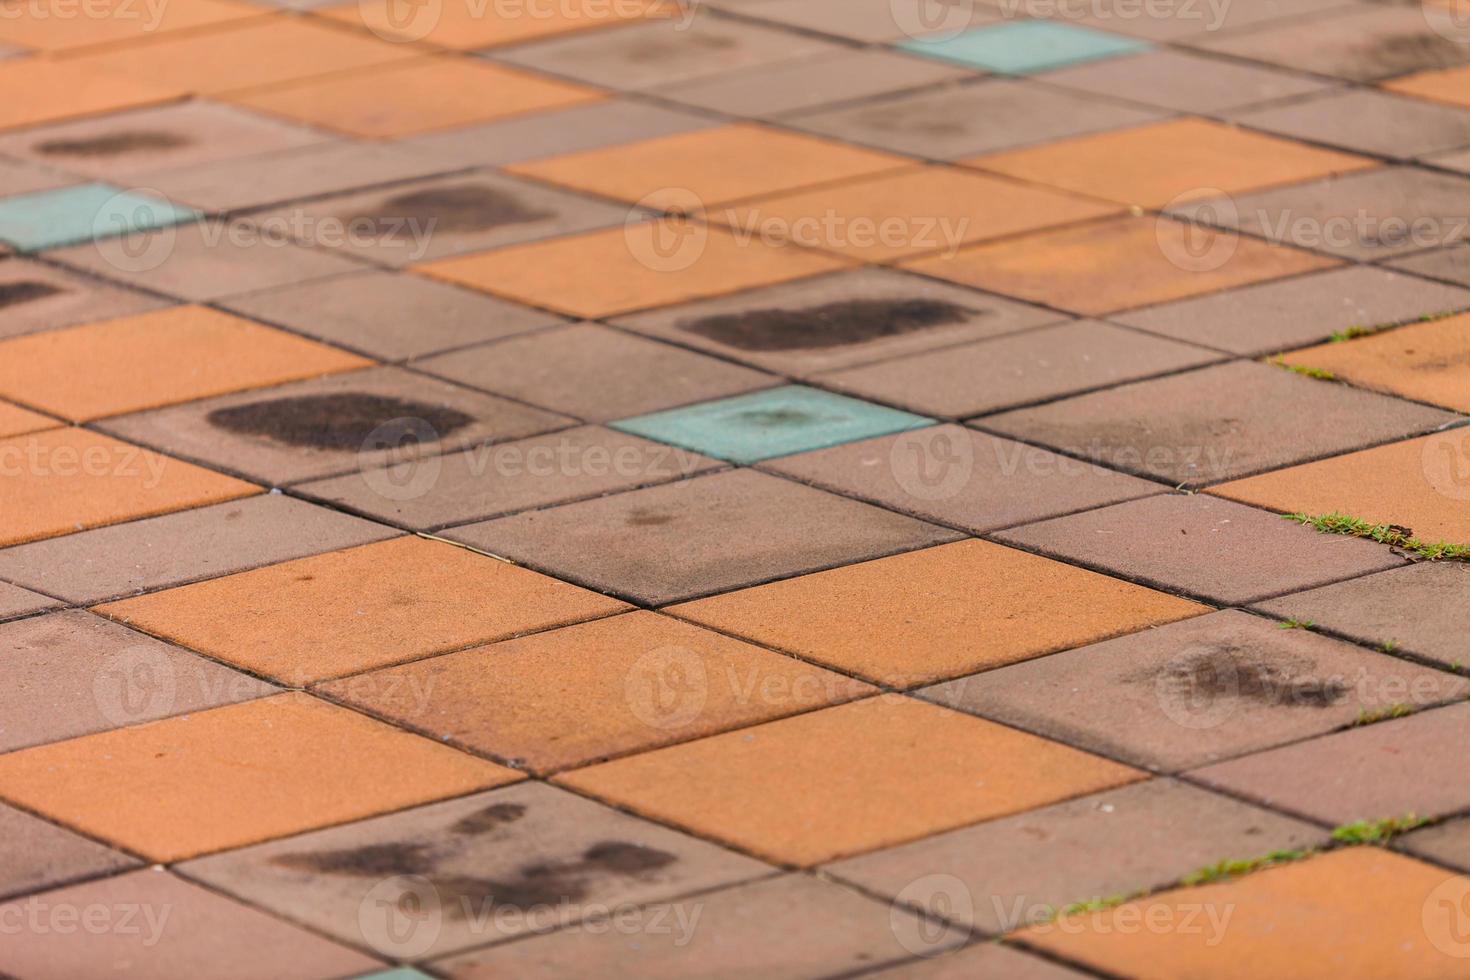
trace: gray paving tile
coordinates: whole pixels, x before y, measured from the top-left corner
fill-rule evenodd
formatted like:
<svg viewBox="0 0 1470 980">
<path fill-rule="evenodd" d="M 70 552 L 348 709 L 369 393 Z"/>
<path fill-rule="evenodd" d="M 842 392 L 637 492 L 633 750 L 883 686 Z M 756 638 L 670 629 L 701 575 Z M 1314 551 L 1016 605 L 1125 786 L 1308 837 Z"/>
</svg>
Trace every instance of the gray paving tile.
<svg viewBox="0 0 1470 980">
<path fill-rule="evenodd" d="M 12 257 L 0 260 L 0 338 L 133 315 L 169 305 L 167 300 L 136 291 L 83 274 L 70 272 L 26 258 Z"/>
<path fill-rule="evenodd" d="M 12 584 L 0 582 L 0 619 L 10 619 L 26 615 L 59 605 L 59 600 L 33 592 Z"/>
<path fill-rule="evenodd" d="M 1470 111 L 1374 90 L 1355 89 L 1330 92 L 1283 106 L 1232 114 L 1232 120 L 1251 128 L 1285 136 L 1371 154 L 1405 159 L 1470 145 Z"/>
<path fill-rule="evenodd" d="M 0 897 L 6 898 L 51 888 L 84 878 L 118 871 L 138 865 L 140 861 L 13 807 L 0 803 Z"/>
<path fill-rule="evenodd" d="M 980 3 L 953 4 L 940 11 L 920 0 L 759 0 L 753 3 L 742 0 L 711 0 L 714 6 L 727 7 L 744 16 L 862 42 L 898 41 L 936 31 L 956 32 L 1000 20 L 999 13 Z"/>
<path fill-rule="evenodd" d="M 1112 59 L 1047 73 L 1047 83 L 1176 111 L 1206 114 L 1327 90 L 1330 83 L 1274 69 L 1243 64 L 1184 51 L 1161 50 L 1124 58 Z"/>
</svg>

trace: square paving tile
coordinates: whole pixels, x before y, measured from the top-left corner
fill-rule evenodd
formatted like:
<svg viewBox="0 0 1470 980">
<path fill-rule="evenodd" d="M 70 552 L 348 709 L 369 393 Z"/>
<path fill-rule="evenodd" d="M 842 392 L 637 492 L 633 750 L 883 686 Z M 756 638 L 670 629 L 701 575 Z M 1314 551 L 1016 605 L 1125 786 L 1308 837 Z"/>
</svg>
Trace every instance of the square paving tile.
<svg viewBox="0 0 1470 980">
<path fill-rule="evenodd" d="M 187 583 L 264 565 L 393 537 L 401 532 L 280 494 L 261 494 L 243 499 L 132 522 L 0 550 L 0 576 L 76 604 L 93 603 Z"/>
<path fill-rule="evenodd" d="M 869 685 L 657 613 L 640 611 L 558 629 L 319 685 L 321 693 L 445 742 L 498 758 L 537 773 L 551 772 L 721 732 L 843 701 L 874 691 Z M 686 681 L 682 689 L 666 697 L 664 680 L 676 673 Z"/>
<path fill-rule="evenodd" d="M 1260 603 L 1258 608 L 1279 616 L 1315 622 L 1319 628 L 1367 644 L 1448 664 L 1463 663 L 1467 658 L 1458 614 L 1470 597 L 1470 567 L 1458 562 L 1436 563 L 1425 562 Z"/>
<path fill-rule="evenodd" d="M 938 29 L 954 31 L 999 20 L 995 12 L 981 3 L 948 6 L 941 12 L 924 6 L 923 0 L 761 0 L 757 2 L 731 0 L 715 6 L 727 8 L 742 16 L 862 42 L 900 40 Z M 938 24 L 932 23 L 935 13 L 939 13 Z"/>
<path fill-rule="evenodd" d="M 784 125 L 883 149 L 933 159 L 951 160 L 976 154 L 1152 121 L 1162 115 L 1158 111 L 1132 107 L 1019 81 L 1001 79 L 899 95 L 854 106 L 819 110 L 784 117 Z"/>
<path fill-rule="evenodd" d="M 556 316 L 409 274 L 370 270 L 234 296 L 222 303 L 227 309 L 387 361 L 397 361 L 521 333 L 563 322 Z M 412 320 L 413 330 L 402 329 L 404 322 Z"/>
<path fill-rule="evenodd" d="M 39 125 L 71 118 L 117 111 L 173 101 L 187 94 L 180 87 L 148 82 L 98 71 L 75 60 L 53 60 L 42 58 L 11 58 L 0 62 L 0 87 L 7 91 L 27 92 L 29 97 L 22 99 L 7 99 L 0 109 L 0 130 Z"/>
<path fill-rule="evenodd" d="M 928 426 L 933 420 L 804 386 L 791 385 L 616 421 L 612 426 L 619 430 L 743 464 Z"/>
<path fill-rule="evenodd" d="M 557 776 L 556 781 L 650 817 L 724 841 L 781 863 L 805 867 L 1137 780 L 1142 773 L 1083 752 L 923 702 L 889 695 L 829 708 L 634 756 Z"/>
<path fill-rule="evenodd" d="M 1279 367 L 1251 362 L 1232 362 L 985 418 L 984 428 L 1174 483 L 1201 486 L 1430 431 L 1455 419 L 1449 413 L 1298 375 Z"/>
<path fill-rule="evenodd" d="M 903 42 L 899 47 L 912 53 L 998 74 L 1027 75 L 1078 64 L 1146 51 L 1149 46 L 1131 38 L 1075 25 L 1041 20 L 1026 20 L 994 25 L 984 25 L 939 39 L 920 37 Z"/>
<path fill-rule="evenodd" d="M 1209 114 L 1320 91 L 1329 87 L 1325 82 L 1301 75 L 1177 50 L 1160 50 L 1058 70 L 1047 74 L 1046 83 L 1176 111 Z"/>
<path fill-rule="evenodd" d="M 1074 321 L 986 340 L 814 376 L 820 383 L 936 416 L 960 418 L 1046 400 L 1123 382 L 1198 366 L 1220 359 L 1219 355 L 1191 345 L 1163 340 L 1101 322 Z"/>
<path fill-rule="evenodd" d="M 513 772 L 297 692 L 284 694 L 25 750 L 0 757 L 0 793 L 8 800 L 158 862 L 171 862 L 508 783 L 520 778 Z"/>
<path fill-rule="evenodd" d="M 0 536 L 0 546 L 7 546 L 244 497 L 260 491 L 253 485 L 83 429 L 63 428 L 0 440 L 0 461 L 4 461 L 6 479 L 0 482 L 0 512 L 8 515 Z"/>
<path fill-rule="evenodd" d="M 416 363 L 415 368 L 458 382 L 589 420 L 604 421 L 750 391 L 778 383 L 775 377 L 676 347 L 639 338 L 595 324 L 575 324 L 563 328 L 543 330 L 512 339 L 456 351 Z"/>
<path fill-rule="evenodd" d="M 0 693 L 0 713 L 7 721 L 0 733 L 0 751 L 6 752 L 275 694 L 275 687 L 81 610 L 71 610 L 0 625 L 0 662 L 14 682 Z"/>
<path fill-rule="evenodd" d="M 1202 495 L 1160 495 L 1001 532 L 998 539 L 1084 564 L 1159 587 L 1197 595 L 1224 604 L 1239 605 L 1403 564 L 1383 546 L 1356 539 L 1324 535 L 1263 511 Z"/>
<path fill-rule="evenodd" d="M 1463 810 L 1470 804 L 1470 775 L 1453 761 L 1457 756 L 1459 735 L 1470 717 L 1470 704 L 1462 703 L 1352 729 L 1195 770 L 1192 775 L 1203 782 L 1332 825 L 1412 814 L 1427 818 Z"/>
<path fill-rule="evenodd" d="M 438 956 L 531 931 L 543 931 L 599 914 L 767 875 L 771 869 L 756 861 L 540 783 L 526 783 L 193 861 L 180 868 L 183 874 L 348 943 L 366 945 L 385 957 L 418 959 Z M 439 911 L 438 935 L 418 937 L 409 904 L 428 895 Z"/>
<path fill-rule="evenodd" d="M 882 262 L 927 253 L 953 254 L 960 245 L 1060 225 L 1071 224 L 1119 212 L 1119 207 L 951 167 L 929 167 L 876 176 L 839 185 L 759 199 L 742 206 L 711 210 L 708 217 L 743 234 L 771 235 L 866 262 Z"/>
<path fill-rule="evenodd" d="M 1356 647 L 1235 610 L 1226 610 L 925 689 L 923 697 L 1156 771 L 1173 772 L 1220 761 L 1349 726 L 1365 715 L 1403 705 L 1419 710 L 1470 694 L 1470 681 Z"/>
<path fill-rule="evenodd" d="M 1470 285 L 1470 247 L 1462 244 L 1421 253 L 1386 263 L 1390 267 L 1414 274 L 1461 285 Z"/>
<path fill-rule="evenodd" d="M 1379 269 L 1351 266 L 1231 290 L 1214 295 L 1112 316 L 1118 322 L 1185 341 L 1245 355 L 1258 355 L 1326 339 L 1329 335 L 1355 327 L 1369 328 L 1416 320 L 1425 315 L 1470 308 L 1470 292 Z"/>
<path fill-rule="evenodd" d="M 696 974 L 718 976 L 756 975 L 777 980 L 840 975 L 912 957 L 912 949 L 928 949 L 933 930 L 905 909 L 890 909 L 849 889 L 802 875 L 787 875 L 682 901 L 646 907 L 647 916 L 686 926 L 640 932 L 637 940 L 588 924 L 456 956 L 434 963 L 434 968 L 457 980 L 503 976 L 551 978 L 580 975 L 671 980 Z M 935 945 L 941 949 L 958 941 L 944 934 Z"/>
<path fill-rule="evenodd" d="M 1207 612 L 1201 605 L 989 542 L 966 541 L 784 580 L 672 608 L 673 614 L 895 687 L 906 687 L 1018 661 Z M 1006 624 L 1006 629 L 976 630 L 978 622 Z"/>
<path fill-rule="evenodd" d="M 79 183 L 78 178 L 59 170 L 18 160 L 2 160 L 0 164 L 0 177 L 7 196 L 66 187 Z"/>
<path fill-rule="evenodd" d="M 1233 116 L 1234 120 L 1251 128 L 1382 156 L 1405 158 L 1470 145 L 1470 112 L 1363 89 L 1331 92 L 1281 107 L 1261 109 Z"/>
<path fill-rule="evenodd" d="M 26 615 L 59 605 L 59 601 L 50 597 L 32 592 L 11 584 L 0 582 L 0 619 L 8 619 Z"/>
<path fill-rule="evenodd" d="M 595 90 L 485 62 L 447 57 L 422 59 L 237 93 L 229 97 L 231 102 L 272 115 L 360 138 L 401 138 L 498 119 L 568 107 L 600 100 L 606 96 Z"/>
<path fill-rule="evenodd" d="M 1462 817 L 1434 826 L 1428 827 L 1402 838 L 1399 842 L 1400 847 L 1416 855 L 1440 863 L 1463 869 L 1470 868 L 1470 819 Z"/>
<path fill-rule="evenodd" d="M 310 980 L 330 976 L 357 976 L 380 965 L 379 961 L 288 924 L 267 913 L 232 901 L 161 870 L 146 869 L 13 901 L 0 911 L 10 922 L 40 921 L 42 928 L 19 928 L 0 951 L 0 970 L 38 980 L 66 980 L 73 977 L 106 975 L 177 980 L 207 975 L 225 980 L 245 980 L 265 974 L 285 980 Z M 57 910 L 81 911 L 84 923 L 102 923 L 103 928 L 55 928 L 45 926 Z"/>
<path fill-rule="evenodd" d="M 761 467 L 822 488 L 875 503 L 924 519 L 979 533 L 1161 492 L 1162 486 L 1013 441 L 953 425 L 941 425 L 772 460 Z"/>
<path fill-rule="evenodd" d="M 294 686 L 617 612 L 624 604 L 510 564 L 443 543 L 409 536 L 287 562 L 97 607 L 99 613 L 259 674 L 280 678 Z"/>
<path fill-rule="evenodd" d="M 1032 929 L 1020 935 L 1027 944 L 1109 973 L 1155 980 L 1183 975 L 1209 980 L 1249 975 L 1290 975 L 1308 980 L 1378 980 L 1382 978 L 1463 977 L 1467 972 L 1442 911 L 1424 911 L 1436 895 L 1463 895 L 1465 879 L 1449 879 L 1444 871 L 1379 848 L 1363 846 L 1321 855 L 1223 883 L 1171 891 L 1074 920 L 1069 926 Z M 1164 928 L 1138 928 L 1144 922 L 1171 924 Z M 1182 928 L 1187 916 L 1198 920 L 1195 928 Z"/>
<path fill-rule="evenodd" d="M 984 156 L 965 161 L 970 166 L 1125 204 L 1159 209 L 1195 197 L 1244 192 L 1376 167 L 1375 161 L 1247 131 L 1206 120 L 1186 119 L 1077 138 L 1040 147 Z"/>
<path fill-rule="evenodd" d="M 687 212 L 696 206 L 710 206 L 878 173 L 907 165 L 909 160 L 796 133 L 746 124 L 735 125 L 667 136 L 629 145 L 591 150 L 506 167 L 506 171 L 614 199 L 655 207 L 676 207 Z"/>
<path fill-rule="evenodd" d="M 660 604 L 736 588 L 771 579 L 954 539 L 955 532 L 771 476 L 743 469 L 462 527 L 447 536 L 607 592 L 634 597 L 639 603 Z"/>
<path fill-rule="evenodd" d="M 135 859 L 10 806 L 0 804 L 0 878 L 0 896 L 9 897 L 58 886 L 79 879 L 117 872 L 140 863 Z"/>
<path fill-rule="evenodd" d="M 1470 428 L 1458 428 L 1416 439 L 1398 442 L 1225 484 L 1211 492 L 1283 513 L 1305 513 L 1315 516 L 1338 513 L 1376 522 L 1392 523 L 1411 528 L 1416 536 L 1427 542 L 1470 543 L 1470 444 Z"/>
<path fill-rule="evenodd" d="M 20 335 L 43 329 L 55 329 L 79 323 L 127 316 L 166 305 L 164 300 L 25 258 L 13 257 L 0 261 L 0 338 Z"/>
<path fill-rule="evenodd" d="M 217 27 L 260 16 L 265 12 L 253 5 L 222 0 L 196 0 L 153 8 L 137 7 L 125 0 L 100 0 L 84 10 L 59 2 L 43 1 L 28 8 L 20 9 L 0 22 L 0 41 L 39 52 L 54 53 L 125 42 L 135 42 L 177 31 Z"/>
<path fill-rule="evenodd" d="M 1290 21 L 1314 15 L 1324 16 L 1326 11 L 1353 6 L 1352 0 L 1241 0 L 1228 4 L 1216 4 L 1140 5 L 1121 0 L 1104 0 L 1095 6 L 1064 8 L 1082 23 L 1128 35 L 1157 40 L 1182 41 L 1191 37 L 1208 37 L 1255 28 L 1272 21 Z M 1044 0 L 1037 0 L 1032 8 L 1038 17 L 1048 13 Z M 1280 29 L 1274 24 L 1269 29 Z"/>
<path fill-rule="evenodd" d="M 1457 107 L 1470 106 L 1470 70 L 1461 67 L 1427 71 L 1382 83 L 1384 88 L 1420 99 Z M 1454 146 L 1465 146 L 1468 141 L 1462 140 Z"/>
<path fill-rule="evenodd" d="M 1327 371 L 1350 384 L 1464 412 L 1470 412 L 1470 313 L 1427 322 L 1411 324 L 1370 336 L 1307 348 L 1280 355 L 1284 363 Z"/>
<path fill-rule="evenodd" d="M 92 183 L 51 190 L 0 198 L 0 239 L 23 251 L 40 251 L 92 240 L 174 225 L 195 218 L 196 212 L 151 194 L 136 193 L 106 184 Z"/>
<path fill-rule="evenodd" d="M 1023 330 L 1060 319 L 1060 315 L 934 280 L 886 269 L 860 268 L 692 304 L 617 318 L 617 325 L 795 377 Z"/>
<path fill-rule="evenodd" d="M 1331 259 L 1246 238 L 1228 238 L 1228 253 L 1213 248 L 1202 256 L 1191 250 L 1197 240 L 1195 227 L 1167 219 L 1138 216 L 1117 218 L 966 247 L 952 256 L 923 257 L 903 263 L 907 269 L 1084 315 L 1099 315 L 1170 301 L 1332 266 Z"/>
<path fill-rule="evenodd" d="M 619 4 L 598 3 L 594 0 L 572 0 L 545 8 L 508 4 L 494 9 L 495 16 L 486 16 L 486 7 L 469 0 L 450 0 L 431 10 L 415 11 L 407 17 L 388 0 L 369 0 L 359 4 L 344 4 L 321 11 L 322 15 L 371 32 L 379 37 L 400 42 L 397 47 L 408 48 L 408 42 L 422 41 L 434 46 L 463 50 L 518 43 L 552 36 L 607 27 L 648 17 L 682 17 L 685 13 L 666 0 L 635 0 Z"/>
<path fill-rule="evenodd" d="M 242 393 L 108 420 L 104 425 L 109 431 L 232 471 L 238 471 L 277 486 L 420 458 L 437 452 L 523 437 L 564 427 L 569 419 L 400 369 L 382 368 L 347 373 L 270 389 Z"/>
<path fill-rule="evenodd" d="M 973 980 L 978 977 L 1004 978 L 1008 980 L 1078 980 L 1085 975 L 1051 961 L 1020 951 L 1016 948 L 987 942 L 971 944 L 952 951 L 938 953 L 882 970 L 872 975 L 880 980 Z M 918 947 L 927 947 L 925 940 L 933 934 L 932 927 L 926 927 Z"/>
<path fill-rule="evenodd" d="M 431 462 L 408 461 L 297 486 L 297 492 L 382 520 L 419 530 L 436 529 L 683 479 L 720 467 L 718 460 L 597 426 L 585 426 L 491 446 L 449 452 Z M 4 569 L 4 553 L 0 551 L 0 569 Z"/>
<path fill-rule="evenodd" d="M 111 179 L 152 170 L 190 166 L 322 143 L 326 136 L 310 129 L 284 124 L 228 106 L 202 101 L 187 101 L 154 108 L 134 110 L 0 135 L 0 153 L 99 179 Z"/>
<path fill-rule="evenodd" d="M 999 935 L 1032 923 L 1051 909 L 1172 884 L 1185 875 L 1225 858 L 1255 856 L 1272 851 L 1303 848 L 1325 842 L 1326 832 L 1307 824 L 1169 779 L 1152 779 L 973 826 L 827 866 L 824 870 L 832 876 L 930 910 L 961 926 Z M 960 898 L 946 910 L 939 903 L 946 897 Z"/>
<path fill-rule="evenodd" d="M 368 366 L 370 361 L 244 319 L 201 306 L 179 306 L 129 317 L 0 341 L 0 394 L 73 421 L 80 422 Z"/>
</svg>

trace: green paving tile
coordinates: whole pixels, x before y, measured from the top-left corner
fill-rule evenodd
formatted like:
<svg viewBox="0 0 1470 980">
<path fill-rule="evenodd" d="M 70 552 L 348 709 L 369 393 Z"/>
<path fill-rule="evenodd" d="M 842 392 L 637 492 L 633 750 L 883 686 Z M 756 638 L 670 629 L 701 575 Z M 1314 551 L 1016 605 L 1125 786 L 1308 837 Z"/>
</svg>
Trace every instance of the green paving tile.
<svg viewBox="0 0 1470 980">
<path fill-rule="evenodd" d="M 913 54 L 1006 75 L 1025 75 L 1149 50 L 1151 46 L 1141 41 L 1086 28 L 1040 21 L 1026 21 L 974 29 L 940 40 L 914 39 L 899 46 Z"/>
<path fill-rule="evenodd" d="M 92 183 L 0 199 L 0 239 L 24 251 L 39 251 L 173 225 L 199 216 L 199 212 L 155 197 L 130 192 L 103 183 Z"/>
</svg>

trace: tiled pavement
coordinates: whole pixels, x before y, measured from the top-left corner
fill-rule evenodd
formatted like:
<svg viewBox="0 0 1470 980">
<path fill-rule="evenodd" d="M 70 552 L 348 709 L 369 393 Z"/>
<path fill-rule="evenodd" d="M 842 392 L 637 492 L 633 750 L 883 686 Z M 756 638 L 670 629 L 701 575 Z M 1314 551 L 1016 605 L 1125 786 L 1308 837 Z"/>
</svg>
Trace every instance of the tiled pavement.
<svg viewBox="0 0 1470 980">
<path fill-rule="evenodd" d="M 0 972 L 23 980 L 422 977 L 1426 978 L 1470 977 L 1470 428 L 1470 158 L 1470 21 L 1463 0 L 703 0 L 18 0 L 0 5 L 0 666 Z"/>
</svg>

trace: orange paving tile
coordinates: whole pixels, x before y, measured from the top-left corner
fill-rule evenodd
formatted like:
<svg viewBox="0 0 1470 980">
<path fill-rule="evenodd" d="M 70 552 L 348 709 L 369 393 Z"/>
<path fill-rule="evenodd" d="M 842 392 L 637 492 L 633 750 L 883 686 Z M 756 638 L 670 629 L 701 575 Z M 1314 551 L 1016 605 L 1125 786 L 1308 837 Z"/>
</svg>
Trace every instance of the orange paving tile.
<svg viewBox="0 0 1470 980">
<path fill-rule="evenodd" d="M 911 686 L 991 668 L 1208 612 L 1207 606 L 990 542 L 968 540 L 789 579 L 671 607 L 670 613 L 892 686 Z"/>
<path fill-rule="evenodd" d="M 0 438 L 26 434 L 60 426 L 60 422 L 54 419 L 15 405 L 0 402 Z"/>
<path fill-rule="evenodd" d="M 1459 428 L 1280 470 L 1214 487 L 1208 492 L 1283 513 L 1303 513 L 1315 516 L 1338 513 L 1376 522 L 1396 524 L 1411 528 L 1415 536 L 1427 542 L 1470 543 L 1470 428 Z"/>
<path fill-rule="evenodd" d="M 650 18 L 669 18 L 682 16 L 678 4 L 665 0 L 448 0 L 406 9 L 399 0 L 364 0 L 320 10 L 319 14 L 391 39 L 423 42 L 447 48 L 469 50 L 524 42 Z"/>
<path fill-rule="evenodd" d="M 1118 213 L 1121 207 L 948 167 L 930 167 L 770 198 L 762 198 L 742 206 L 714 209 L 708 217 L 736 230 L 738 234 L 770 235 L 871 263 L 930 252 L 953 252 L 960 245 Z"/>
<path fill-rule="evenodd" d="M 1171 891 L 1096 913 L 1085 913 L 1018 934 L 1024 942 L 1114 975 L 1150 980 L 1189 977 L 1198 980 L 1230 980 L 1247 977 L 1290 977 L 1300 980 L 1408 980 L 1470 977 L 1470 941 L 1463 929 L 1465 903 L 1470 899 L 1470 880 L 1378 847 L 1356 847 L 1261 871 L 1227 883 Z"/>
<path fill-rule="evenodd" d="M 183 306 L 56 331 L 31 334 L 0 343 L 0 395 L 78 422 L 370 366 L 373 361 L 203 306 Z"/>
<path fill-rule="evenodd" d="M 938 706 L 895 695 L 883 695 L 566 773 L 554 780 L 698 834 L 712 836 L 772 861 L 807 866 L 1141 779 L 1141 772 L 1069 747 Z"/>
<path fill-rule="evenodd" d="M 1192 237 L 1208 233 L 1171 220 L 1151 217 L 1124 217 L 963 248 L 953 256 L 926 257 L 902 263 L 904 268 L 1084 315 L 1098 315 L 1145 306 L 1337 265 L 1333 260 L 1222 231 L 1218 251 L 1197 249 Z"/>
<path fill-rule="evenodd" d="M 76 428 L 61 428 L 0 440 L 0 521 L 0 547 L 225 501 L 261 492 L 257 486 L 102 435 Z"/>
<path fill-rule="evenodd" d="M 912 165 L 913 160 L 751 124 L 738 124 L 566 155 L 505 167 L 510 172 L 620 200 L 688 212 L 696 209 L 817 184 L 825 184 Z"/>
<path fill-rule="evenodd" d="M 351 135 L 368 138 L 402 137 L 528 113 L 568 107 L 602 100 L 607 96 L 595 90 L 547 78 L 484 61 L 436 57 L 234 94 L 226 100 L 256 110 Z"/>
<path fill-rule="evenodd" d="M 425 733 L 496 757 L 521 760 L 531 771 L 546 772 L 694 738 L 803 711 L 874 691 L 870 686 L 735 639 L 649 612 L 634 612 L 327 683 L 317 690 Z"/>
<path fill-rule="evenodd" d="M 1381 83 L 1383 88 L 1403 94 L 1457 106 L 1470 106 L 1470 65 L 1419 73 Z M 1460 13 L 1462 18 L 1470 9 Z"/>
<path fill-rule="evenodd" d="M 1280 355 L 1285 364 L 1325 370 L 1352 384 L 1464 412 L 1470 412 L 1470 313 L 1431 322 L 1407 325 L 1378 334 L 1342 342 L 1319 345 Z"/>
<path fill-rule="evenodd" d="M 1185 119 L 1045 144 L 1038 147 L 977 157 L 964 162 L 979 168 L 1130 205 L 1154 208 L 1224 193 L 1239 193 L 1377 167 L 1377 162 L 1361 156 L 1322 149 L 1205 120 Z"/>
<path fill-rule="evenodd" d="M 74 61 L 55 62 L 40 58 L 17 58 L 0 61 L 0 129 L 7 129 L 146 106 L 176 100 L 188 93 L 180 86 L 141 80 L 107 73 Z"/>
<path fill-rule="evenodd" d="M 231 0 L 170 0 L 148 3 L 137 0 L 86 0 L 85 4 L 72 0 L 25 0 L 19 16 L 8 14 L 0 17 L 0 42 L 40 51 L 53 52 L 124 41 L 143 40 L 176 31 L 209 27 L 266 15 L 267 9 Z"/>
<path fill-rule="evenodd" d="M 300 693 L 291 693 L 24 750 L 0 757 L 0 797 L 156 861 L 175 861 L 513 782 L 521 775 Z"/>
<path fill-rule="evenodd" d="M 261 674 L 298 685 L 620 611 L 626 604 L 525 569 L 448 544 L 409 536 L 267 567 L 102 606 L 95 610 L 137 628 Z"/>
<path fill-rule="evenodd" d="M 794 280 L 843 267 L 845 261 L 797 248 L 767 245 L 756 239 L 743 243 L 727 232 L 682 219 L 671 218 L 630 224 L 625 227 L 538 242 L 423 264 L 415 270 L 439 279 L 574 316 L 597 318 Z"/>
</svg>

